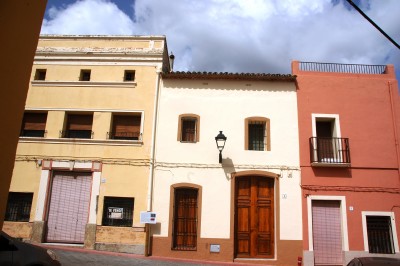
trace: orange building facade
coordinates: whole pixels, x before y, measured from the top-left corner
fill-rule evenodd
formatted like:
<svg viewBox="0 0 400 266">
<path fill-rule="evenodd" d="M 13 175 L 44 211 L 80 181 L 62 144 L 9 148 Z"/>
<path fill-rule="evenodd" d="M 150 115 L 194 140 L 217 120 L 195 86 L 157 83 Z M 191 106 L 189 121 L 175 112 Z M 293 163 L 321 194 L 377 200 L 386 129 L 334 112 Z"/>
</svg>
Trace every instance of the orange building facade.
<svg viewBox="0 0 400 266">
<path fill-rule="evenodd" d="M 400 106 L 398 86 L 393 65 L 355 65 L 312 63 L 293 61 L 292 66 L 292 74 L 297 76 L 297 91 L 300 150 L 300 166 L 302 174 L 302 194 L 304 265 L 346 265 L 352 258 L 360 256 L 377 256 L 400 257 L 398 234 L 400 230 L 400 152 L 399 148 L 400 130 Z"/>
</svg>

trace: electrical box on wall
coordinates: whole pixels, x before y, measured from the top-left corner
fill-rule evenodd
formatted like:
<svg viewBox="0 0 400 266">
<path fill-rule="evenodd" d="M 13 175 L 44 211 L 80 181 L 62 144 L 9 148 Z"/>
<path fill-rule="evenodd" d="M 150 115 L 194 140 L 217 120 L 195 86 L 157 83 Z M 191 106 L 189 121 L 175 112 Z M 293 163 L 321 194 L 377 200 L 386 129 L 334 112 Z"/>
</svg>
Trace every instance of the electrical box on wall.
<svg viewBox="0 0 400 266">
<path fill-rule="evenodd" d="M 211 244 L 210 247 L 210 252 L 213 253 L 219 253 L 220 251 L 220 245 L 218 244 Z"/>
<path fill-rule="evenodd" d="M 140 223 L 149 224 L 156 224 L 156 214 L 155 212 L 151 212 L 141 211 L 140 214 Z"/>
</svg>

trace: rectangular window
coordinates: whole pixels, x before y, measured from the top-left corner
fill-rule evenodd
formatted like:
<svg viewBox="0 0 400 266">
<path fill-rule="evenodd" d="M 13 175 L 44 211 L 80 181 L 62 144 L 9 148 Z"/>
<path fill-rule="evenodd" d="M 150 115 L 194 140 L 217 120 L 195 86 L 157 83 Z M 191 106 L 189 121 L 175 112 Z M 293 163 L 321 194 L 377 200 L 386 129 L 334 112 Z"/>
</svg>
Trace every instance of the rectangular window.
<svg viewBox="0 0 400 266">
<path fill-rule="evenodd" d="M 197 189 L 187 188 L 176 188 L 175 191 L 174 212 L 173 243 L 172 249 L 176 250 L 196 250 L 197 246 L 197 214 L 198 204 L 197 206 L 198 191 Z"/>
<path fill-rule="evenodd" d="M 44 137 L 47 117 L 47 113 L 33 113 L 25 112 L 23 118 L 21 129 L 20 136 L 27 137 Z"/>
<path fill-rule="evenodd" d="M 28 193 L 10 192 L 8 196 L 7 206 L 6 211 L 5 217 L 5 221 L 28 222 L 29 220 L 31 208 L 32 203 L 33 193 Z"/>
<path fill-rule="evenodd" d="M 37 80 L 42 80 L 42 81 L 46 79 L 46 69 L 36 69 L 35 75 L 34 79 Z"/>
<path fill-rule="evenodd" d="M 394 245 L 392 232 L 392 228 L 390 216 L 366 216 L 367 231 L 368 239 L 368 244 L 369 252 L 371 253 L 390 254 L 394 254 Z"/>
<path fill-rule="evenodd" d="M 195 142 L 196 138 L 196 120 L 194 119 L 186 118 L 182 120 L 182 134 L 181 141 L 186 142 Z"/>
<path fill-rule="evenodd" d="M 67 138 L 79 138 L 88 139 L 92 138 L 92 132 L 93 114 L 68 114 L 67 117 L 67 122 L 66 126 L 65 131 L 63 131 L 62 137 Z"/>
<path fill-rule="evenodd" d="M 248 140 L 249 150 L 254 150 L 263 151 L 265 146 L 265 122 L 259 121 L 250 121 L 248 127 Z"/>
<path fill-rule="evenodd" d="M 124 77 L 124 81 L 134 81 L 135 77 L 135 71 L 133 70 L 125 70 Z"/>
<path fill-rule="evenodd" d="M 112 197 L 104 197 L 104 203 L 102 223 L 103 226 L 112 226 L 127 227 L 131 227 L 133 220 L 134 202 L 134 198 Z"/>
<path fill-rule="evenodd" d="M 91 70 L 81 70 L 80 75 L 80 79 L 78 80 L 83 81 L 90 81 L 91 75 Z"/>
<path fill-rule="evenodd" d="M 109 132 L 109 138 L 111 139 L 130 140 L 139 140 L 140 134 L 141 120 L 141 116 L 140 114 L 137 114 L 133 115 L 113 115 L 112 132 Z"/>
</svg>

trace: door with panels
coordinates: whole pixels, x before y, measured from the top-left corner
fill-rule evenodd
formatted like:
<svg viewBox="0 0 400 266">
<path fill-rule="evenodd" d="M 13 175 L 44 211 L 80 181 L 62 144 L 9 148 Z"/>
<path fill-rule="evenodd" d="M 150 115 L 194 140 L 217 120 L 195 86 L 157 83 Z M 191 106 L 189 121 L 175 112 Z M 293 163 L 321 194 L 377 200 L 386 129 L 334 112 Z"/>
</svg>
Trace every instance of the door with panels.
<svg viewBox="0 0 400 266">
<path fill-rule="evenodd" d="M 242 177 L 237 177 L 235 181 L 235 257 L 240 258 L 274 258 L 274 250 L 275 246 L 274 235 L 274 179 L 260 176 L 244 176 Z"/>
</svg>

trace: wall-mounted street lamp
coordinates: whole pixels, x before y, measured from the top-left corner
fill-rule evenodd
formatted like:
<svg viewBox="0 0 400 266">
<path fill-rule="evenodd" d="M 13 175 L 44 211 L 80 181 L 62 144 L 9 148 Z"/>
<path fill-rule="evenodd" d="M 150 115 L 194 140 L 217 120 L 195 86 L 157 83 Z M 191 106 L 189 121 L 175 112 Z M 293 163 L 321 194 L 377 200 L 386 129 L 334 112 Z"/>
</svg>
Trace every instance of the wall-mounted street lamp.
<svg viewBox="0 0 400 266">
<path fill-rule="evenodd" d="M 227 137 L 221 132 L 223 131 L 218 131 L 220 132 L 215 138 L 217 147 L 219 151 L 219 163 L 222 163 L 222 151 L 224 148 Z"/>
<path fill-rule="evenodd" d="M 169 57 L 170 68 L 170 72 L 173 72 L 174 61 L 175 57 L 171 51 L 171 53 Z"/>
</svg>

